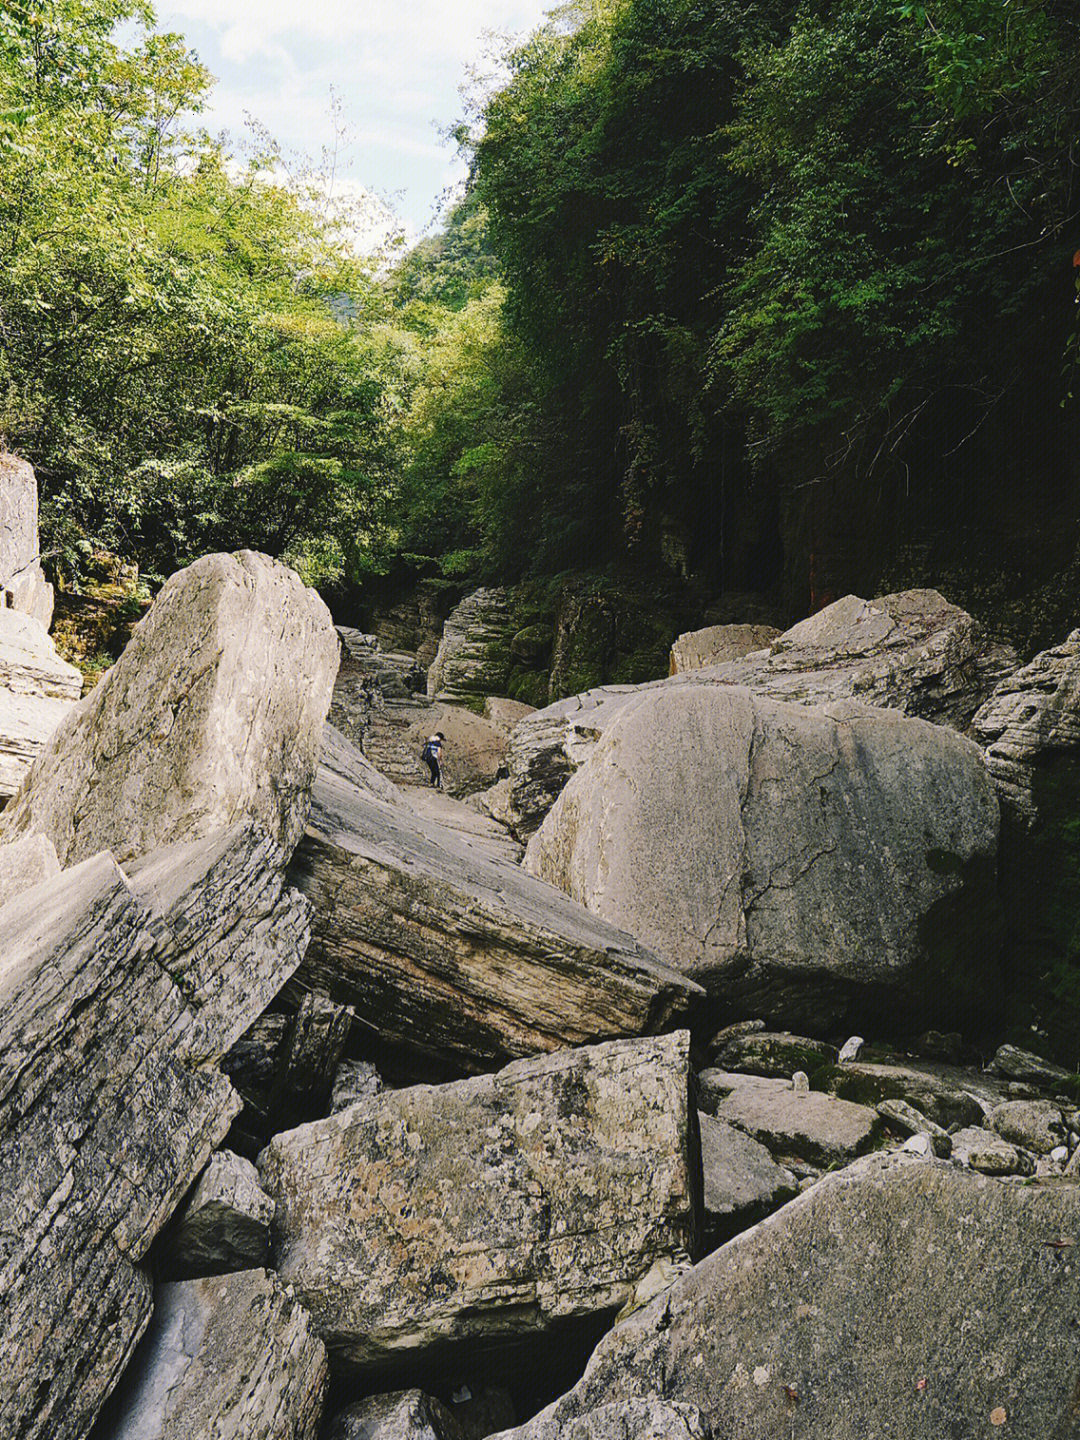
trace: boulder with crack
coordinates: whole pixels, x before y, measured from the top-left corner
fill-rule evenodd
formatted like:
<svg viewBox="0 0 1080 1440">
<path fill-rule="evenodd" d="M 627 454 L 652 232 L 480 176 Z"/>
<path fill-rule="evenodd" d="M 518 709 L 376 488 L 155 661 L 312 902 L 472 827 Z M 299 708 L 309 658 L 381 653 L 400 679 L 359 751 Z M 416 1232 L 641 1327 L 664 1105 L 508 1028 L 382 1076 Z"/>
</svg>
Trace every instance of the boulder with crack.
<svg viewBox="0 0 1080 1440">
<path fill-rule="evenodd" d="M 258 825 L 285 859 L 303 831 L 307 800 L 338 662 L 338 643 L 326 606 L 291 570 L 265 556 L 246 552 L 205 557 L 167 581 L 115 666 L 61 722 L 14 799 L 0 816 L 0 839 L 36 831 L 50 836 L 64 868 L 106 848 L 123 864 L 167 844 L 188 843 L 243 823 Z"/>
<path fill-rule="evenodd" d="M 755 652 L 767 650 L 770 644 L 780 636 L 780 631 L 769 625 L 731 624 L 711 626 L 680 634 L 671 647 L 670 660 L 670 674 L 675 675 L 738 659 Z"/>
<path fill-rule="evenodd" d="M 596 917 L 555 889 L 494 856 L 489 845 L 358 787 L 345 772 L 323 766 L 317 778 L 309 827 L 294 861 L 291 878 L 313 905 L 313 938 L 296 982 L 353 1008 L 359 1024 L 376 1029 L 383 1040 L 474 1071 L 506 1059 L 615 1036 L 662 1031 L 702 991 L 623 932 Z"/>
<path fill-rule="evenodd" d="M 765 1221 L 709 1256 L 649 1306 L 614 1329 L 595 1350 L 581 1383 L 528 1424 L 503 1435 L 502 1440 L 541 1440 L 578 1434 L 572 1427 L 606 1406 L 654 1401 L 695 1406 L 714 1437 L 769 1440 L 795 1432 L 802 1440 L 937 1440 L 946 1435 L 1014 1434 L 1028 1440 L 1055 1440 L 1075 1433 L 1080 1369 L 1074 1323 L 1080 1301 L 1080 1272 L 1067 1245 L 1080 1225 L 1080 1187 L 1026 1188 L 1000 1183 L 939 1161 L 870 1157 L 824 1180 Z"/>
<path fill-rule="evenodd" d="M 30 463 L 6 451 L 0 451 L 0 609 L 9 607 L 33 617 L 45 631 L 50 627 L 53 609 L 53 590 L 44 577 L 40 562 L 40 552 L 37 480 Z"/>
<path fill-rule="evenodd" d="M 505 590 L 488 588 L 475 591 L 459 603 L 447 618 L 437 653 L 428 671 L 427 693 L 431 698 L 443 701 L 462 701 L 501 693 L 505 686 L 508 667 L 508 606 Z"/>
<path fill-rule="evenodd" d="M 112 1408 L 107 1440 L 210 1440 L 317 1440 L 327 1383 L 326 1352 L 303 1309 L 266 1270 L 256 1269 L 234 1274 L 163 1284 L 155 1291 L 153 1321 Z"/>
<path fill-rule="evenodd" d="M 569 779 L 623 708 L 639 694 L 685 686 L 745 686 L 759 696 L 813 706 L 853 698 L 963 731 L 996 684 L 1017 667 L 1013 650 L 989 639 L 977 621 L 934 591 L 917 589 L 869 601 L 848 595 L 776 638 L 766 650 L 640 686 L 606 686 L 556 702 L 522 721 L 512 733 L 508 756 L 512 810 L 517 831 L 525 837 L 535 831 Z"/>
<path fill-rule="evenodd" d="M 275 1256 L 283 1280 L 294 1286 L 343 1371 L 372 1375 L 398 1361 L 429 1362 L 451 1341 L 504 1341 L 621 1306 L 646 1274 L 695 1248 L 698 1165 L 689 1096 L 689 1036 L 683 1032 L 655 1038 L 615 1042 L 514 1063 L 502 1071 L 438 1087 L 422 1086 L 377 1095 L 331 1117 L 276 1136 L 259 1160 L 264 1185 L 276 1203 Z"/>
<path fill-rule="evenodd" d="M 775 702 L 739 687 L 690 686 L 650 693 L 624 708 L 567 787 L 525 852 L 525 869 L 563 889 L 597 915 L 631 934 L 742 1012 L 819 1031 L 884 1003 L 935 1008 L 945 1018 L 980 998 L 996 976 L 997 914 L 994 884 L 999 809 L 977 746 L 949 729 L 850 701 L 814 708 Z"/>
</svg>

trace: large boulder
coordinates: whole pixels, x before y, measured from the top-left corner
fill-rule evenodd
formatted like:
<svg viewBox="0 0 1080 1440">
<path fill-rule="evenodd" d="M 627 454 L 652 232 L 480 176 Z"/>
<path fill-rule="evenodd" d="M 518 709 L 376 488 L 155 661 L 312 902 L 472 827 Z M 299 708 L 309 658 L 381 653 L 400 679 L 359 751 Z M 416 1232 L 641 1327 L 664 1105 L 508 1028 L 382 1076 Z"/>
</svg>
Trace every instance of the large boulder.
<svg viewBox="0 0 1080 1440">
<path fill-rule="evenodd" d="M 704 686 L 746 686 L 758 695 L 800 704 L 817 705 L 852 698 L 965 731 L 979 706 L 1017 662 L 1011 648 L 990 640 L 976 620 L 932 590 L 919 590 L 890 595 L 870 602 L 848 595 L 779 636 L 766 650 L 641 686 L 606 686 L 553 704 L 520 722 L 512 736 L 508 756 L 514 821 L 522 835 L 534 832 L 572 773 L 584 762 L 600 737 L 626 704 L 644 690 Z"/>
<path fill-rule="evenodd" d="M 53 589 L 45 580 L 40 563 L 37 481 L 30 463 L 5 451 L 0 451 L 0 609 L 8 606 L 33 617 L 46 631 L 51 623 L 53 606 Z"/>
<path fill-rule="evenodd" d="M 711 626 L 681 634 L 672 645 L 670 657 L 670 674 L 674 675 L 734 660 L 757 651 L 765 650 L 782 633 L 772 626 L 764 625 L 733 624 Z"/>
<path fill-rule="evenodd" d="M 442 701 L 461 701 L 504 692 L 508 673 L 509 613 L 506 593 L 502 590 L 488 588 L 475 591 L 459 603 L 447 617 L 438 651 L 428 671 L 427 693 L 431 698 Z"/>
<path fill-rule="evenodd" d="M 706 1249 L 711 1249 L 737 1232 L 755 1223 L 794 1195 L 797 1187 L 795 1176 L 775 1161 L 766 1147 L 734 1126 L 702 1112 L 698 1116 L 702 1155 L 704 1236 Z"/>
<path fill-rule="evenodd" d="M 406 1047 L 468 1071 L 485 1068 L 503 1060 L 610 1037 L 662 1030 L 702 992 L 643 946 L 497 854 L 487 838 L 452 829 L 356 784 L 341 761 L 321 767 L 316 781 L 309 827 L 289 874 L 313 906 L 313 937 L 296 982 L 353 1008 L 360 1024 L 391 1045 Z"/>
<path fill-rule="evenodd" d="M 770 1078 L 742 1076 L 709 1069 L 700 1074 L 700 1101 L 706 1112 L 750 1136 L 776 1155 L 822 1165 L 845 1163 L 870 1149 L 880 1129 L 876 1110 L 815 1091 L 794 1090 L 790 1082 Z"/>
<path fill-rule="evenodd" d="M 5 1175 L 0 1200 L 0 1431 L 7 1440 L 77 1440 L 86 1434 L 150 1316 L 150 1284 L 137 1264 L 226 1131 L 240 1103 L 221 1073 L 207 1063 L 196 1040 L 196 1021 L 175 984 L 156 958 L 155 918 L 135 899 L 112 858 L 102 854 L 23 892 L 0 911 L 0 1171 Z"/>
<path fill-rule="evenodd" d="M 101 1440 L 261 1440 L 317 1440 L 328 1376 L 325 1349 L 312 1330 L 309 1317 L 268 1271 L 256 1269 L 239 1273 L 160 1285 L 155 1292 L 153 1321 L 131 1367 Z"/>
<path fill-rule="evenodd" d="M 122 863 L 168 844 L 194 841 L 242 822 L 257 823 L 285 857 L 302 834 L 308 796 L 338 661 L 338 643 L 325 605 L 292 571 L 263 555 L 242 552 L 205 557 L 169 579 L 118 661 L 95 689 L 63 719 L 18 793 L 0 817 L 0 840 L 35 830 L 50 837 L 65 868 L 106 848 Z"/>
<path fill-rule="evenodd" d="M 332 1354 L 345 1371 L 376 1373 L 396 1360 L 428 1361 L 451 1340 L 480 1342 L 547 1330 L 554 1322 L 619 1308 L 647 1272 L 695 1248 L 698 1162 L 690 1109 L 689 1036 L 685 1032 L 651 1039 L 615 1042 L 514 1063 L 503 1071 L 437 1087 L 423 1086 L 376 1095 L 336 1115 L 275 1137 L 259 1160 L 264 1184 L 276 1203 L 275 1254 L 279 1271 L 308 1307 Z"/>
<path fill-rule="evenodd" d="M 740 687 L 688 686 L 647 694 L 623 710 L 565 790 L 526 851 L 525 869 L 563 889 L 589 910 L 634 935 L 686 973 L 751 1013 L 819 1030 L 839 1020 L 850 1007 L 918 1001 L 925 1013 L 946 1015 L 972 999 L 994 973 L 994 873 L 999 810 L 977 746 L 949 729 L 849 701 L 817 708 L 773 702 Z"/>
<path fill-rule="evenodd" d="M 1080 1275 L 1067 1244 L 1080 1226 L 1080 1185 L 1020 1189 L 939 1162 L 872 1156 L 830 1177 L 702 1262 L 650 1305 L 615 1328 L 598 1346 L 579 1385 L 530 1423 L 501 1437 L 508 1440 L 629 1433 L 579 1427 L 610 1407 L 658 1402 L 696 1406 L 715 1439 L 774 1440 L 795 1433 L 804 1440 L 939 1440 L 945 1436 L 1014 1434 L 1028 1440 L 1060 1440 L 1075 1433 L 1080 1364 L 1075 1341 Z"/>
<path fill-rule="evenodd" d="M 32 763 L 82 693 L 82 673 L 61 659 L 40 621 L 15 609 L 0 609 L 0 797 L 14 795 Z"/>
</svg>

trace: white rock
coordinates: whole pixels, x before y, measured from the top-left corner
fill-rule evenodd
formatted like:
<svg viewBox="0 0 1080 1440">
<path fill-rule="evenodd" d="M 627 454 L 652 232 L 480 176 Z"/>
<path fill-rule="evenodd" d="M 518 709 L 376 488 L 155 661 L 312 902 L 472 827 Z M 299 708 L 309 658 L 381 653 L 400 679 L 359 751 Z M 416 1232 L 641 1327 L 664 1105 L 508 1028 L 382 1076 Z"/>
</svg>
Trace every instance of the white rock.
<svg viewBox="0 0 1080 1440">
<path fill-rule="evenodd" d="M 856 1060 L 865 1042 L 861 1036 L 852 1036 L 841 1047 L 838 1058 L 838 1063 L 848 1063 Z"/>
</svg>

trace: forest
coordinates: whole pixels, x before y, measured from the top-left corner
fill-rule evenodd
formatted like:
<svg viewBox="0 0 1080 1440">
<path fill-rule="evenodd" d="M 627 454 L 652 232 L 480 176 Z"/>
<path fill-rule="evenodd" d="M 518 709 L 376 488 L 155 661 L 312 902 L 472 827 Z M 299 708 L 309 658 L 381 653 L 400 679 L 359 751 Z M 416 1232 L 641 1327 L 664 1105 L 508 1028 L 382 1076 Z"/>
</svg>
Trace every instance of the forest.
<svg viewBox="0 0 1080 1440">
<path fill-rule="evenodd" d="M 158 34 L 151 9 L 135 0 L 29 0 L 0 14 L 0 434 L 38 468 L 47 566 L 76 589 L 88 555 L 100 547 L 137 563 L 150 585 L 207 550 L 250 546 L 287 559 L 330 596 L 355 597 L 386 578 L 433 575 L 469 583 L 534 581 L 581 569 L 674 583 L 701 597 L 753 591 L 793 618 L 845 593 L 931 582 L 1025 644 L 1059 633 L 1077 575 L 1077 124 L 1080 107 L 1080 16 L 1067 0 L 596 0 L 564 7 L 504 56 L 504 81 L 476 97 L 457 130 L 470 178 L 441 230 L 391 260 L 361 258 L 312 171 L 287 172 L 269 135 L 241 155 L 199 125 L 211 78 L 181 36 Z"/>
</svg>

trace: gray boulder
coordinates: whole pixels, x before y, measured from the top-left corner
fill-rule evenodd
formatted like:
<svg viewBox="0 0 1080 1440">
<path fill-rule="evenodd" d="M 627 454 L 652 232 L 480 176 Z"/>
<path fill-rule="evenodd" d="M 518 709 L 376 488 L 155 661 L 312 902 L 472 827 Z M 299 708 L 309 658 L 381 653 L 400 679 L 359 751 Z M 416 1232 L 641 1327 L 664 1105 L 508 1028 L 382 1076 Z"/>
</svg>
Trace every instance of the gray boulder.
<svg viewBox="0 0 1080 1440">
<path fill-rule="evenodd" d="M 264 1185 L 276 1204 L 275 1257 L 282 1279 L 296 1289 L 343 1371 L 373 1373 L 407 1357 L 418 1365 L 452 1340 L 490 1340 L 546 1330 L 557 1321 L 616 1308 L 629 1299 L 647 1273 L 694 1248 L 698 1156 L 692 1149 L 687 1033 L 624 1041 L 517 1062 L 500 1072 L 438 1087 L 423 1086 L 380 1094 L 341 1113 L 275 1137 L 259 1160 Z"/>
<path fill-rule="evenodd" d="M 513 864 L 494 858 L 489 844 L 357 788 L 345 774 L 320 768 L 308 831 L 290 873 L 313 907 L 313 938 L 296 982 L 353 1008 L 359 1023 L 375 1029 L 383 1040 L 473 1071 L 507 1059 L 608 1037 L 663 1030 L 701 991 L 639 944 Z"/>
<path fill-rule="evenodd" d="M 446 620 L 438 651 L 428 671 L 427 693 L 431 698 L 441 701 L 461 701 L 500 693 L 504 690 L 508 671 L 509 614 L 506 594 L 502 589 L 476 590 L 456 606 Z"/>
<path fill-rule="evenodd" d="M 990 1127 L 1004 1139 L 1038 1155 L 1047 1155 L 1066 1143 L 1068 1131 L 1060 1107 L 1048 1101 L 1017 1100 L 1003 1103 L 991 1110 L 987 1118 Z"/>
<path fill-rule="evenodd" d="M 511 738 L 508 759 L 515 826 L 524 837 L 534 832 L 568 780 L 625 705 L 644 692 L 689 686 L 745 686 L 759 696 L 806 705 L 820 705 L 853 698 L 963 731 L 996 684 L 1017 667 L 1013 650 L 988 639 L 980 624 L 934 591 L 917 589 L 868 602 L 849 595 L 787 631 L 763 651 L 640 686 L 606 686 L 554 703 L 518 724 Z"/>
<path fill-rule="evenodd" d="M 382 1078 L 374 1065 L 368 1062 L 348 1060 L 340 1064 L 335 1074 L 332 1087 L 330 1113 L 337 1113 L 360 1101 L 380 1093 L 383 1088 Z"/>
<path fill-rule="evenodd" d="M 881 1127 L 875 1110 L 814 1091 L 795 1091 L 789 1082 L 736 1075 L 713 1070 L 702 1072 L 699 1078 L 701 1104 L 709 1113 L 753 1137 L 775 1155 L 793 1157 L 823 1165 L 846 1162 L 870 1149 Z"/>
<path fill-rule="evenodd" d="M 62 721 L 15 798 L 0 816 L 0 839 L 35 831 L 50 836 L 64 867 L 108 848 L 122 864 L 167 844 L 194 841 L 242 822 L 258 824 L 285 857 L 299 838 L 337 664 L 338 645 L 326 606 L 292 571 L 260 554 L 208 555 L 168 580 L 115 666 Z"/>
<path fill-rule="evenodd" d="M 749 654 L 767 649 L 782 633 L 769 625 L 730 624 L 712 626 L 679 635 L 671 647 L 670 662 L 670 674 L 675 675 L 738 659 Z"/>
<path fill-rule="evenodd" d="M 835 1064 L 838 1058 L 838 1050 L 825 1042 L 784 1032 L 772 1032 L 763 1029 L 748 1033 L 724 1036 L 713 1052 L 712 1063 L 718 1068 L 731 1071 L 742 1071 L 759 1075 L 790 1078 L 797 1070 L 812 1072 L 823 1066 Z"/>
<path fill-rule="evenodd" d="M 326 1353 L 303 1310 L 264 1269 L 161 1285 L 155 1292 L 153 1321 L 126 1377 L 112 1421 L 100 1440 L 256 1440 L 317 1440 L 327 1382 Z"/>
<path fill-rule="evenodd" d="M 952 1133 L 952 1158 L 961 1165 L 990 1176 L 1031 1175 L 1035 1170 L 1031 1159 L 1021 1148 L 1006 1141 L 995 1133 L 980 1126 L 968 1126 Z"/>
<path fill-rule="evenodd" d="M 816 708 L 774 702 L 737 687 L 687 686 L 647 695 L 624 708 L 573 778 L 526 850 L 525 869 L 561 888 L 594 913 L 627 932 L 740 1009 L 780 1024 L 825 1029 L 861 1003 L 929 1004 L 946 1013 L 970 1001 L 995 975 L 997 913 L 994 890 L 998 807 L 977 747 L 949 729 L 849 702 Z"/>
<path fill-rule="evenodd" d="M 8 1440 L 72 1440 L 85 1436 L 150 1316 L 150 1286 L 138 1263 L 227 1130 L 240 1103 L 221 1073 L 206 1063 L 196 1038 L 196 1022 L 174 982 L 155 957 L 155 920 L 132 894 L 111 856 L 101 855 L 20 894 L 0 911 L 4 961 L 0 973 L 0 1273 L 0 1433 Z"/>
<path fill-rule="evenodd" d="M 1032 1053 L 1011 1045 L 1002 1045 L 995 1054 L 993 1064 L 994 1071 L 1012 1081 L 1029 1082 L 1046 1089 L 1054 1089 L 1074 1079 L 1073 1073 Z"/>
<path fill-rule="evenodd" d="M 546 1411 L 529 1425 L 526 1432 L 531 1440 L 713 1440 L 713 1433 L 698 1407 L 677 1401 L 670 1402 L 651 1397 L 621 1400 L 599 1406 L 565 1421 L 552 1419 Z M 518 1432 L 502 1432 L 504 1440 L 510 1435 Z"/>
<path fill-rule="evenodd" d="M 792 1173 L 775 1162 L 766 1147 L 733 1126 L 704 1113 L 698 1113 L 703 1174 L 704 1247 L 710 1249 L 760 1219 L 796 1194 L 797 1181 Z"/>
<path fill-rule="evenodd" d="M 697 1406 L 715 1439 L 774 1440 L 794 1433 L 805 1440 L 927 1440 L 1001 1432 L 1035 1440 L 1058 1440 L 1075 1428 L 1075 1399 L 1080 1372 L 1075 1340 L 1080 1274 L 1070 1251 L 1044 1242 L 1075 1235 L 1080 1219 L 1080 1187 L 1028 1188 L 1002 1184 L 944 1163 L 901 1157 L 870 1157 L 822 1181 L 767 1220 L 705 1259 L 669 1291 L 613 1330 L 598 1346 L 579 1385 L 530 1423 L 506 1434 L 502 1440 L 546 1440 L 573 1435 L 572 1425 L 604 1406 L 652 1400 Z"/>
<path fill-rule="evenodd" d="M 981 1124 L 985 1106 L 977 1095 L 963 1081 L 976 1077 L 951 1076 L 943 1079 L 933 1068 L 851 1061 L 835 1070 L 823 1072 L 817 1079 L 822 1088 L 840 1097 L 876 1105 L 888 1100 L 903 1100 L 941 1127 Z"/>
<path fill-rule="evenodd" d="M 327 1440 L 463 1440 L 462 1432 L 450 1410 L 439 1401 L 417 1389 L 373 1396 L 349 1407 L 335 1416 L 329 1430 Z"/>
<path fill-rule="evenodd" d="M 45 580 L 39 557 L 38 489 L 33 467 L 23 459 L 4 451 L 0 453 L 0 609 L 9 607 L 31 616 L 47 631 L 51 623 L 53 606 L 53 589 Z"/>
<path fill-rule="evenodd" d="M 14 795 L 33 762 L 82 693 L 82 673 L 61 659 L 43 625 L 36 619 L 15 609 L 0 609 L 0 797 Z"/>
<path fill-rule="evenodd" d="M 162 1263 L 169 1278 L 186 1279 L 210 1276 L 265 1266 L 269 1259 L 270 1226 L 273 1216 L 273 1205 L 260 1186 L 258 1172 L 250 1162 L 228 1151 L 216 1152 L 169 1230 Z"/>
</svg>

